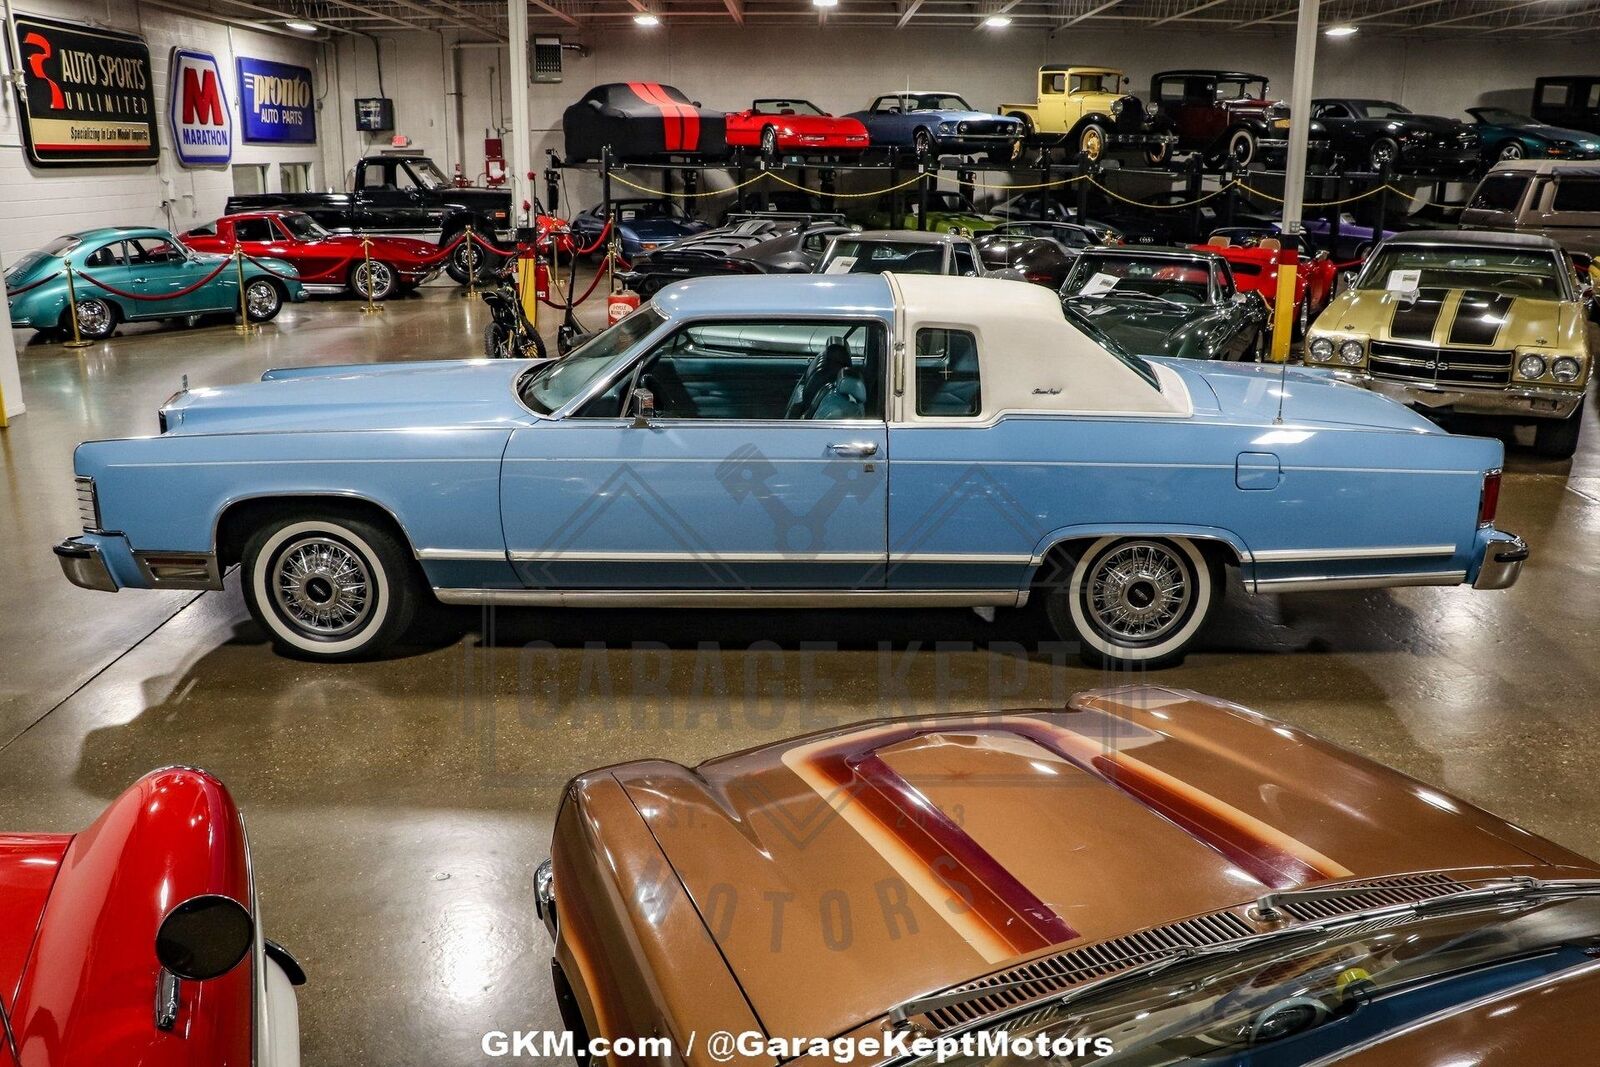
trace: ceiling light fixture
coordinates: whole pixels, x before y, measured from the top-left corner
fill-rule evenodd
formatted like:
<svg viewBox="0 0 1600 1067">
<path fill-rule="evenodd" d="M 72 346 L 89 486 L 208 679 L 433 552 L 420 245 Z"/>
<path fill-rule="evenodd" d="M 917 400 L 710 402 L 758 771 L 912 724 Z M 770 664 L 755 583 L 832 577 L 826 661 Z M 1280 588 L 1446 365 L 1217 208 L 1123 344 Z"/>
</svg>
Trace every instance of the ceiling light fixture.
<svg viewBox="0 0 1600 1067">
<path fill-rule="evenodd" d="M 633 19 L 636 25 L 644 27 L 654 27 L 660 24 L 660 18 L 654 14 L 646 12 L 642 12 L 635 15 Z"/>
<path fill-rule="evenodd" d="M 838 0 L 812 0 L 813 6 L 820 8 L 832 8 L 838 6 Z"/>
<path fill-rule="evenodd" d="M 287 29 L 304 34 L 314 34 L 318 32 L 319 28 L 314 24 L 306 21 L 292 19 L 285 21 L 284 25 Z"/>
<path fill-rule="evenodd" d="M 984 25 L 988 27 L 998 29 L 1008 27 L 1012 22 L 1011 17 L 1001 14 L 988 16 L 984 21 Z"/>
<path fill-rule="evenodd" d="M 1328 28 L 1324 32 L 1325 36 L 1332 38 L 1343 38 L 1351 36 L 1357 33 L 1357 27 L 1350 25 L 1337 25 Z"/>
</svg>

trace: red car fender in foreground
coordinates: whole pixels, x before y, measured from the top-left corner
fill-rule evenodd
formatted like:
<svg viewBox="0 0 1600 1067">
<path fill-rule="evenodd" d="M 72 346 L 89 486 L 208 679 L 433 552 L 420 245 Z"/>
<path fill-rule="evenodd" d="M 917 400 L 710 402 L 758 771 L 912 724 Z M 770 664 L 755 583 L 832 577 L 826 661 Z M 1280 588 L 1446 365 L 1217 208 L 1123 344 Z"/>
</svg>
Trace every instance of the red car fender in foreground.
<svg viewBox="0 0 1600 1067">
<path fill-rule="evenodd" d="M 177 1014 L 170 1030 L 156 1026 L 157 984 L 163 969 L 155 950 L 158 929 L 171 910 L 191 898 L 219 895 L 238 903 L 253 916 L 252 886 L 244 829 L 238 809 L 223 784 L 202 771 L 173 767 L 146 775 L 116 799 L 93 824 L 75 836 L 0 834 L 0 995 L 9 1011 L 21 1067 L 251 1067 L 253 1037 L 254 957 L 249 953 L 219 978 L 179 981 Z M 14 1063 L 0 1039 L 0 1064 Z"/>
</svg>

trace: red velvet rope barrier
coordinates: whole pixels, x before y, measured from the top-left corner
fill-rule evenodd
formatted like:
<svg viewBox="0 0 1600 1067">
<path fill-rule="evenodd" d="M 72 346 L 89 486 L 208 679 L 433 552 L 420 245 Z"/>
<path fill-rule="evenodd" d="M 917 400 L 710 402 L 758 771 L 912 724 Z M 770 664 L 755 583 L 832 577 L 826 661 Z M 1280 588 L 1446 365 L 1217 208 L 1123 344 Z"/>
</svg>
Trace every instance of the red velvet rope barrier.
<svg viewBox="0 0 1600 1067">
<path fill-rule="evenodd" d="M 612 228 L 613 220 L 608 217 L 603 228 L 593 244 L 585 248 L 580 248 L 575 250 L 575 255 L 588 255 L 599 249 L 606 239 Z"/>
<path fill-rule="evenodd" d="M 224 260 L 212 273 L 192 285 L 180 290 L 157 296 L 137 294 L 118 289 L 105 283 L 82 271 L 78 272 L 79 277 L 112 294 L 123 298 L 144 302 L 152 302 L 172 300 L 191 294 L 212 281 L 233 263 L 231 258 Z"/>
<path fill-rule="evenodd" d="M 605 270 L 596 271 L 595 277 L 582 295 L 570 303 L 557 302 L 548 298 L 540 297 L 542 302 L 554 309 L 565 311 L 572 310 L 581 305 L 593 294 L 599 283 L 605 277 Z"/>
</svg>

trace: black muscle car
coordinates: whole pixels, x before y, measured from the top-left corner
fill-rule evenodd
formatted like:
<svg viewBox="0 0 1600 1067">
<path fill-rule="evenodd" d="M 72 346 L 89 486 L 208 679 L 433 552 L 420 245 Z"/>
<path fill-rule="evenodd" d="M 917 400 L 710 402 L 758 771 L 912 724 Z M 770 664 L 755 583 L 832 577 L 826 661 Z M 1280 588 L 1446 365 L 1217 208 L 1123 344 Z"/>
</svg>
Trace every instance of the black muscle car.
<svg viewBox="0 0 1600 1067">
<path fill-rule="evenodd" d="M 598 85 L 565 110 L 563 118 L 566 163 L 600 160 L 602 149 L 609 146 L 612 158 L 618 161 L 648 161 L 679 157 L 727 159 L 726 120 L 723 112 L 706 109 L 673 86 L 652 82 L 627 82 Z"/>
<path fill-rule="evenodd" d="M 443 246 L 471 225 L 476 233 L 493 242 L 509 236 L 513 223 L 511 194 L 505 190 L 457 188 L 430 158 L 419 156 L 369 156 L 356 163 L 349 193 L 270 193 L 228 197 L 224 215 L 267 210 L 285 210 L 307 214 L 329 232 L 421 236 L 437 239 Z M 460 242 L 445 267 L 455 281 L 465 284 L 475 263 L 480 271 L 486 270 L 488 258 L 471 241 Z"/>
<path fill-rule="evenodd" d="M 1227 360 L 1260 360 L 1265 348 L 1268 308 L 1258 294 L 1237 291 L 1227 262 L 1213 252 L 1120 247 L 1087 249 L 1078 256 L 1061 290 L 1064 310 L 1070 320 L 1115 346 L 1137 355 Z"/>
<path fill-rule="evenodd" d="M 1394 102 L 1368 99 L 1325 98 L 1312 101 L 1312 116 L 1325 127 L 1331 150 L 1348 169 L 1365 168 L 1377 171 L 1462 179 L 1476 173 L 1482 166 L 1480 134 L 1469 124 L 1441 116 L 1417 114 Z"/>
<path fill-rule="evenodd" d="M 619 275 L 628 287 L 647 299 L 672 282 L 703 275 L 746 274 L 812 273 L 833 237 L 854 232 L 839 216 L 750 215 L 730 215 L 728 225 L 683 238 L 635 260 L 628 272 Z"/>
</svg>

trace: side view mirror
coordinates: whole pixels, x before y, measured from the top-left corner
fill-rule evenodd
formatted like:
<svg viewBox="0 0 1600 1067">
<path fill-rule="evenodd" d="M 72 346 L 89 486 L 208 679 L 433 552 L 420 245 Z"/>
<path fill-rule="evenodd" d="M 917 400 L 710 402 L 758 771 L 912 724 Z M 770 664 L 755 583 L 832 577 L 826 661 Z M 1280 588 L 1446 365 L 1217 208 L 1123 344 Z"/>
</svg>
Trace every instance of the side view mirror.
<svg viewBox="0 0 1600 1067">
<path fill-rule="evenodd" d="M 157 931 L 155 953 L 162 966 L 181 980 L 207 981 L 225 975 L 242 961 L 254 945 L 254 920 L 245 906 L 229 897 L 213 894 L 193 897 L 178 904 L 163 919 Z"/>
<path fill-rule="evenodd" d="M 704 108 L 702 102 L 698 100 L 692 100 L 690 104 L 696 108 Z"/>
<path fill-rule="evenodd" d="M 1315 261 L 1322 261 L 1331 259 L 1331 253 L 1325 249 L 1316 252 L 1312 258 Z"/>
<path fill-rule="evenodd" d="M 649 428 L 656 412 L 655 398 L 652 392 L 638 387 L 630 395 L 630 406 L 633 419 L 632 428 L 641 429 Z"/>
</svg>

